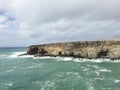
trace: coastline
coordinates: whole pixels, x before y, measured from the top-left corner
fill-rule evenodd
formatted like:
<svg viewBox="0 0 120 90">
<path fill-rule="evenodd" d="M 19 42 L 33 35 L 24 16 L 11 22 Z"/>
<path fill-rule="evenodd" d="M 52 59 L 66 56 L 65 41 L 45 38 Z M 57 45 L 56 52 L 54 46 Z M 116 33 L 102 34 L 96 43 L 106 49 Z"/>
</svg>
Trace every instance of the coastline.
<svg viewBox="0 0 120 90">
<path fill-rule="evenodd" d="M 107 41 L 90 41 L 74 42 L 69 42 L 53 43 L 49 44 L 33 45 L 28 47 L 26 55 L 34 55 L 34 57 L 49 56 L 50 56 L 57 57 L 55 56 L 68 57 L 78 58 L 89 59 L 95 59 L 100 58 L 107 59 L 116 60 L 120 59 L 120 40 L 107 40 L 109 41 L 105 40 Z"/>
</svg>

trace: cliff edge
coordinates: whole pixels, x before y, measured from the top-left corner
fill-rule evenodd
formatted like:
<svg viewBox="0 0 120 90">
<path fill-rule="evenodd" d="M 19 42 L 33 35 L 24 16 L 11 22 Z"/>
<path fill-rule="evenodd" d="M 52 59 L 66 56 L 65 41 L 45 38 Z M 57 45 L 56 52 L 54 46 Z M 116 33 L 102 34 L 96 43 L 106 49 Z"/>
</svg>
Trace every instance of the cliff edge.
<svg viewBox="0 0 120 90">
<path fill-rule="evenodd" d="M 102 58 L 109 59 L 113 60 L 120 59 L 120 40 L 111 40 L 107 41 L 91 41 L 75 42 L 69 42 L 55 43 L 49 44 L 35 45 L 29 46 L 27 52 L 28 55 L 34 55 L 35 57 L 46 56 L 58 56 L 67 57 L 84 58 L 93 59 Z"/>
</svg>

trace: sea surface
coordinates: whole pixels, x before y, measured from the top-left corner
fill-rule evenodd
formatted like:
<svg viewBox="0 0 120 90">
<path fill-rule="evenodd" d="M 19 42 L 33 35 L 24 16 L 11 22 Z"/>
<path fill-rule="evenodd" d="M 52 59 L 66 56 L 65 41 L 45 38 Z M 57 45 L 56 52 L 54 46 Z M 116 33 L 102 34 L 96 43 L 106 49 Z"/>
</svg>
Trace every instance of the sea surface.
<svg viewBox="0 0 120 90">
<path fill-rule="evenodd" d="M 26 52 L 26 48 L 0 48 L 0 90 L 120 90 L 120 61 L 114 61 L 99 59 L 95 60 L 83 59 L 77 59 L 65 57 L 42 57 L 36 58 L 32 56 L 26 56 L 18 57 L 19 54 Z"/>
</svg>

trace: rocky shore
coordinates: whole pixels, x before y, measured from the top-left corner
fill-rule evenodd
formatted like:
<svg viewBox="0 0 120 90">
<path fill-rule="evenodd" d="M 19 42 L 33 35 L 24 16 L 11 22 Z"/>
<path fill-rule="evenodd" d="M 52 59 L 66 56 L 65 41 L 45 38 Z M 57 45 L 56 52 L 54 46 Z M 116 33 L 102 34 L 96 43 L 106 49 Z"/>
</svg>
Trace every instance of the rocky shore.
<svg viewBox="0 0 120 90">
<path fill-rule="evenodd" d="M 109 59 L 113 60 L 120 59 L 120 40 L 109 40 L 107 41 L 91 41 L 75 42 L 69 42 L 55 43 L 49 44 L 35 45 L 29 46 L 27 52 L 28 55 L 34 55 L 35 57 L 46 56 L 55 56 L 70 57 L 79 58 L 94 59 L 101 58 L 105 59 Z"/>
</svg>

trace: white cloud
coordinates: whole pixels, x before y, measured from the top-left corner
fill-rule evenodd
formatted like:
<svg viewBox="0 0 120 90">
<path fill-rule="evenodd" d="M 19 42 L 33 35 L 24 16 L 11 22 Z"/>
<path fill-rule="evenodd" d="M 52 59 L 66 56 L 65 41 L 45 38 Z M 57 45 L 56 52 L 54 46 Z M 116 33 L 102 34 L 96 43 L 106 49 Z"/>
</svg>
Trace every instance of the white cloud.
<svg viewBox="0 0 120 90">
<path fill-rule="evenodd" d="M 67 0 L 19 0 L 0 0 L 0 7 L 3 11 L 7 12 L 7 19 L 9 17 L 8 16 L 13 17 L 16 19 L 12 21 L 10 20 L 6 21 L 6 15 L 5 17 L 3 14 L 1 18 L 0 16 L 0 22 L 2 22 L 7 21 L 3 24 L 0 25 L 0 27 L 5 31 L 1 31 L 0 30 L 0 35 L 2 34 L 1 32 L 7 32 L 4 30 L 7 30 L 8 34 L 7 39 L 13 39 L 13 34 L 14 36 L 14 43 L 18 43 L 22 45 L 36 44 L 43 43 L 53 42 L 66 41 L 90 40 L 111 39 L 116 38 L 120 38 L 120 34 L 119 36 L 120 30 L 120 11 L 119 13 L 120 7 L 120 1 L 118 0 Z M 12 47 L 13 43 L 10 43 Z M 6 44 L 6 42 L 3 43 Z M 15 45 L 17 45 L 17 44 L 13 44 Z M 4 27 L 7 26 L 9 27 Z M 19 40 L 22 39 L 24 40 Z M 19 43 L 24 43 L 22 44 Z"/>
<path fill-rule="evenodd" d="M 1 15 L 0 16 L 0 23 L 2 23 L 6 21 L 6 17 Z"/>
</svg>

